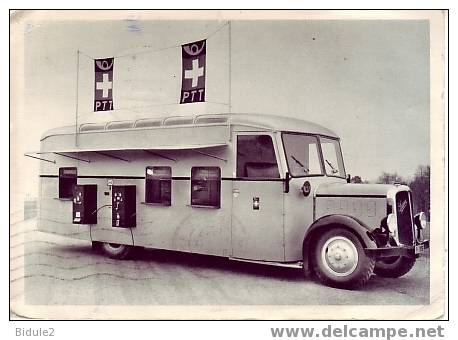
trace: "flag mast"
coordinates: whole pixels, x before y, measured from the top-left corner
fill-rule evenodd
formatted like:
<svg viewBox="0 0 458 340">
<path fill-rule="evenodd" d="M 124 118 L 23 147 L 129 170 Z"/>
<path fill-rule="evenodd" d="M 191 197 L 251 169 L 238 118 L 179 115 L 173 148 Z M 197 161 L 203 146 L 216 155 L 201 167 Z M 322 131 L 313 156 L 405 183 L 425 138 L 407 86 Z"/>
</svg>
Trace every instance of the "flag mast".
<svg viewBox="0 0 458 340">
<path fill-rule="evenodd" d="M 77 63 L 76 82 L 76 99 L 75 118 L 75 146 L 78 147 L 78 113 L 79 93 L 79 66 L 80 52 L 78 48 L 77 53 Z"/>
<path fill-rule="evenodd" d="M 229 19 L 228 30 L 228 36 L 229 60 L 229 113 L 233 112 L 232 111 L 232 102 L 231 83 L 231 73 L 232 75 L 231 68 L 231 22 Z"/>
</svg>

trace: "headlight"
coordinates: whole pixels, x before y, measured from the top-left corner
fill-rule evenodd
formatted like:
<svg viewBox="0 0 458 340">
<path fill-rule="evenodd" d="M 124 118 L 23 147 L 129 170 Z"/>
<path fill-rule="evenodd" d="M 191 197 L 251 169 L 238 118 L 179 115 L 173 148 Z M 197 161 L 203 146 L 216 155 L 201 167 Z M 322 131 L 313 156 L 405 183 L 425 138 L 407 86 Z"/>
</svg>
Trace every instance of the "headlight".
<svg viewBox="0 0 458 340">
<path fill-rule="evenodd" d="M 395 215 L 392 213 L 387 216 L 387 218 L 386 223 L 388 228 L 391 233 L 393 233 L 395 232 L 397 228 L 397 224 Z"/>
<path fill-rule="evenodd" d="M 414 216 L 414 222 L 417 227 L 417 228 L 424 229 L 426 228 L 427 221 L 426 216 L 427 215 L 423 212 L 420 212 Z"/>
</svg>

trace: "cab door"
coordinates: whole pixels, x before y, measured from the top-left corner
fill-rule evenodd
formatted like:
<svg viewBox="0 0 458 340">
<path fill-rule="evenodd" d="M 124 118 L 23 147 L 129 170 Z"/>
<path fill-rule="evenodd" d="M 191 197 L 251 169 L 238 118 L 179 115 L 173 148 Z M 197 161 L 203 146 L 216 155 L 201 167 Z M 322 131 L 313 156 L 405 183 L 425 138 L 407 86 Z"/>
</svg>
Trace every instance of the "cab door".
<svg viewBox="0 0 458 340">
<path fill-rule="evenodd" d="M 239 132 L 232 135 L 236 145 L 235 176 L 233 182 L 232 201 L 232 256 L 236 258 L 269 261 L 284 261 L 284 256 L 283 206 L 284 184 L 280 176 L 279 161 L 277 152 L 272 134 L 264 133 Z"/>
<path fill-rule="evenodd" d="M 294 133 L 282 133 L 282 144 L 287 168 L 290 176 L 288 192 L 284 196 L 284 218 L 285 262 L 290 262 L 301 261 L 303 257 L 303 240 L 308 228 L 314 222 L 314 204 L 315 200 L 314 193 L 321 183 L 333 181 L 342 181 L 342 179 L 331 179 L 324 176 L 325 171 L 323 165 L 318 136 Z"/>
</svg>

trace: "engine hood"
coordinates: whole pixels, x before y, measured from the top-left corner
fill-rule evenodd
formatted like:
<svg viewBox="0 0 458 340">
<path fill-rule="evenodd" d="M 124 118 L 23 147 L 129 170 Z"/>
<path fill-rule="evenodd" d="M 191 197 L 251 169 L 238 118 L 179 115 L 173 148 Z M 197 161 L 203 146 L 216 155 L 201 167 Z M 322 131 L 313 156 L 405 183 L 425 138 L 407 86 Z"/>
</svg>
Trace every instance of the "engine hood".
<svg viewBox="0 0 458 340">
<path fill-rule="evenodd" d="M 344 183 L 323 183 L 318 186 L 315 192 L 316 197 L 325 196 L 345 196 L 378 197 L 387 197 L 390 191 L 410 190 L 407 186 L 402 185 L 380 184 L 366 184 Z"/>
</svg>

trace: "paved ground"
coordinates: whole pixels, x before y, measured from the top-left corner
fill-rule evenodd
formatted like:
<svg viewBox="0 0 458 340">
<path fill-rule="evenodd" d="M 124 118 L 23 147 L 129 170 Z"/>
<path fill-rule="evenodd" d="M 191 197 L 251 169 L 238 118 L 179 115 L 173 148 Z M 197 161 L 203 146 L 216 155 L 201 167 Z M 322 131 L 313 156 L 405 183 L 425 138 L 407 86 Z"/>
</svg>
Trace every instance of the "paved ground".
<svg viewBox="0 0 458 340">
<path fill-rule="evenodd" d="M 390 279 L 373 276 L 365 288 L 358 291 L 348 291 L 330 288 L 303 277 L 300 270 L 281 268 L 234 262 L 221 258 L 153 250 L 143 250 L 133 260 L 117 261 L 93 252 L 89 242 L 69 239 L 36 231 L 34 219 L 11 227 L 11 299 L 25 298 L 25 304 L 62 305 L 247 305 L 339 305 L 343 304 L 380 305 L 429 304 L 429 254 L 420 258 L 412 271 L 402 278 Z"/>
</svg>

